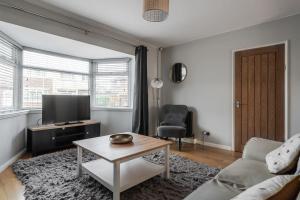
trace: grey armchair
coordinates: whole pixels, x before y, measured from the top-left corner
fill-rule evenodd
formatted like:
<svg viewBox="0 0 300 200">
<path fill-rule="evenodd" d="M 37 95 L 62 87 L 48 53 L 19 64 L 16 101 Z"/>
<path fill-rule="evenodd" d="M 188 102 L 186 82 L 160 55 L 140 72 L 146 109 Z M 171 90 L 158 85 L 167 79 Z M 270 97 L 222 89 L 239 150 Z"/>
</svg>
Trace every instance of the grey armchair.
<svg viewBox="0 0 300 200">
<path fill-rule="evenodd" d="M 181 150 L 181 145 L 182 147 L 181 140 L 182 138 L 189 137 L 193 136 L 192 131 L 192 112 L 188 110 L 188 107 L 184 105 L 165 105 L 160 109 L 159 116 L 159 126 L 157 129 L 157 133 L 158 137 L 167 138 L 171 137 L 176 138 L 178 138 L 179 142 L 178 141 L 179 150 Z"/>
</svg>

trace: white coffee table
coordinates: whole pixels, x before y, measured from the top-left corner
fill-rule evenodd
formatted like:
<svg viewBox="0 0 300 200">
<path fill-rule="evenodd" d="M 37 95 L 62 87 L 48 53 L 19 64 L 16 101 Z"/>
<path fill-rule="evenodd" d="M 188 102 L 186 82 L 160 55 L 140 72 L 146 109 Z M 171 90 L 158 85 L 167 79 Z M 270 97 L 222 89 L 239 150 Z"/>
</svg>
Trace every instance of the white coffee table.
<svg viewBox="0 0 300 200">
<path fill-rule="evenodd" d="M 111 144 L 109 140 L 109 136 L 105 136 L 72 142 L 77 146 L 77 170 L 78 176 L 82 176 L 82 170 L 86 172 L 100 183 L 113 192 L 113 200 L 120 200 L 120 193 L 140 183 L 157 175 L 162 174 L 162 177 L 169 178 L 169 150 L 171 142 L 137 134 L 131 133 L 127 133 L 133 135 L 133 143 L 118 145 Z M 142 158 L 142 156 L 161 150 L 165 151 L 165 161 L 164 165 L 159 165 L 149 162 Z M 101 158 L 99 159 L 84 163 L 82 163 L 82 149 L 88 150 Z"/>
</svg>

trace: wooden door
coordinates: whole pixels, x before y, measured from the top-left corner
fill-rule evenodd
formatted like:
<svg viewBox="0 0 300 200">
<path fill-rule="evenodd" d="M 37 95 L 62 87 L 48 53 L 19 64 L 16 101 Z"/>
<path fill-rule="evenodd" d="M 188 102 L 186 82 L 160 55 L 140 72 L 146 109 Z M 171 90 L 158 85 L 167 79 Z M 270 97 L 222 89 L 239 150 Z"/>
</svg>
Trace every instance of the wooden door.
<svg viewBox="0 0 300 200">
<path fill-rule="evenodd" d="M 251 137 L 258 137 L 280 141 L 284 140 L 284 76 L 285 67 L 284 62 L 284 45 L 267 46 L 267 47 L 235 52 L 235 151 L 242 152 L 244 146 Z"/>
</svg>

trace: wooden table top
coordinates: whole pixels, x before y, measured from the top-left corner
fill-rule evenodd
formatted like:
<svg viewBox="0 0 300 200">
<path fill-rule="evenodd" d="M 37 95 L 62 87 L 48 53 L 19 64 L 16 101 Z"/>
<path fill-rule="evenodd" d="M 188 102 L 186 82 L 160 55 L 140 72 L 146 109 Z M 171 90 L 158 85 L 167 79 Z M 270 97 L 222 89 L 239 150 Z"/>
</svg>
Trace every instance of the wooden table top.
<svg viewBox="0 0 300 200">
<path fill-rule="evenodd" d="M 172 144 L 172 142 L 164 140 L 158 139 L 152 137 L 140 135 L 133 133 L 125 133 L 133 135 L 133 142 L 128 144 L 111 144 L 109 139 L 110 135 L 88 139 L 72 142 L 76 145 L 82 147 L 82 148 L 94 153 L 99 156 L 111 162 L 122 160 L 132 156 L 148 152 L 149 151 L 164 147 L 168 145 Z"/>
</svg>

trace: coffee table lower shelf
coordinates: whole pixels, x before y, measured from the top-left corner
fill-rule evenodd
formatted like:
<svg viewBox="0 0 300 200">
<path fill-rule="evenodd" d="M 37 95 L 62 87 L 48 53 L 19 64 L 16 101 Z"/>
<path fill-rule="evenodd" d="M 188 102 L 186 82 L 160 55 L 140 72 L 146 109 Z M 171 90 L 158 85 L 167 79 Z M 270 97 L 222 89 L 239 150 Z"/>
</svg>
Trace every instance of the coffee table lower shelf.
<svg viewBox="0 0 300 200">
<path fill-rule="evenodd" d="M 159 165 L 149 162 L 142 158 L 138 158 L 120 164 L 120 192 L 124 191 L 155 176 L 161 174 L 165 171 L 165 166 Z M 99 182 L 107 188 L 112 191 L 114 187 L 113 184 L 113 163 L 109 162 L 104 159 L 98 159 L 90 162 L 82 163 L 82 169 Z"/>
</svg>

